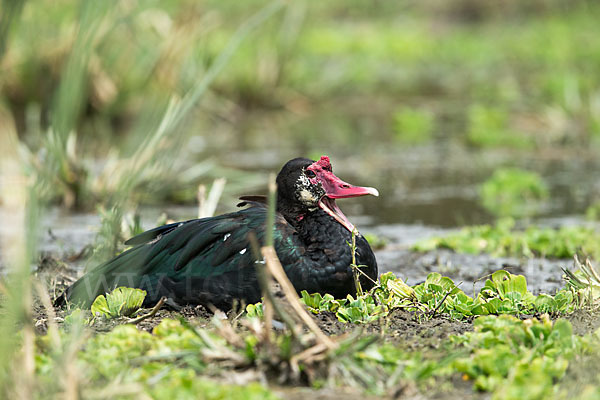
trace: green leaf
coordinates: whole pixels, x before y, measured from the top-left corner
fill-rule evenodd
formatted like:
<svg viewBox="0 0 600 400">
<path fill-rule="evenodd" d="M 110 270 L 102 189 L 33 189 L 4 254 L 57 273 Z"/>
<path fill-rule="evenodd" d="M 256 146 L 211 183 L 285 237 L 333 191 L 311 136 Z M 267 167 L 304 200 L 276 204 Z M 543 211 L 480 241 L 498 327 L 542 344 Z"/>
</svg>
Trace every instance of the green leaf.
<svg viewBox="0 0 600 400">
<path fill-rule="evenodd" d="M 146 291 L 134 288 L 118 287 L 105 296 L 101 295 L 97 297 L 91 307 L 92 314 L 95 316 L 103 316 L 107 318 L 114 318 L 122 316 L 131 316 L 141 307 L 146 296 Z"/>
<path fill-rule="evenodd" d="M 104 295 L 101 295 L 96 298 L 91 307 L 91 311 L 94 317 L 103 316 L 107 318 L 112 318 L 111 312 L 108 306 L 107 300 Z"/>
<path fill-rule="evenodd" d="M 535 310 L 541 313 L 546 313 L 551 312 L 558 311 L 557 301 L 551 296 L 544 294 L 540 294 L 542 295 L 537 296 L 534 303 Z"/>
<path fill-rule="evenodd" d="M 260 303 L 252 304 L 248 304 L 246 307 L 246 312 L 248 317 L 262 317 L 264 316 L 263 309 L 263 304 L 259 302 Z"/>
</svg>

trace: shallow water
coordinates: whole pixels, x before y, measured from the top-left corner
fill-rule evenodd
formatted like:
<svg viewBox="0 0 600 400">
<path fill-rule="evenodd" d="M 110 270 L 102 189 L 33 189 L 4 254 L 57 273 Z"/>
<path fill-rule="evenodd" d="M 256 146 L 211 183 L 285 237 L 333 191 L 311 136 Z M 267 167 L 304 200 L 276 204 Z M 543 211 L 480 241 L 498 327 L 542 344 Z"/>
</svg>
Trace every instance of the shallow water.
<svg viewBox="0 0 600 400">
<path fill-rule="evenodd" d="M 483 208 L 479 201 L 479 186 L 499 167 L 516 167 L 539 173 L 549 187 L 550 193 L 548 201 L 540 207 L 537 217 L 557 217 L 576 214 L 583 214 L 589 205 L 600 199 L 600 158 L 591 151 L 572 149 L 530 151 L 469 149 L 446 140 L 429 145 L 404 147 L 389 144 L 378 151 L 366 151 L 348 156 L 330 154 L 335 174 L 344 180 L 356 185 L 377 187 L 381 195 L 377 198 L 369 196 L 350 200 L 340 200 L 339 204 L 347 214 L 368 216 L 367 222 L 374 224 L 420 224 L 431 226 L 452 227 L 492 222 L 496 217 Z M 228 166 L 257 172 L 266 176 L 268 172 L 277 171 L 284 161 L 299 154 L 283 152 L 276 155 L 271 152 L 246 152 L 227 154 L 224 159 Z M 257 188 L 260 193 L 265 188 Z"/>
</svg>

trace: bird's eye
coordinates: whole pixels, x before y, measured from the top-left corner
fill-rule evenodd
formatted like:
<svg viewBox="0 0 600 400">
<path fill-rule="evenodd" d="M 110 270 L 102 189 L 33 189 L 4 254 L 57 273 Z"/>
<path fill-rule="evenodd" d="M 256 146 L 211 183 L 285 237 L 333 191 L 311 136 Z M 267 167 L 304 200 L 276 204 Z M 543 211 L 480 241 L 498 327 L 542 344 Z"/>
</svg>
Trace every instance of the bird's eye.
<svg viewBox="0 0 600 400">
<path fill-rule="evenodd" d="M 305 173 L 309 178 L 313 178 L 317 176 L 316 175 L 313 171 L 309 170 L 306 170 Z"/>
</svg>

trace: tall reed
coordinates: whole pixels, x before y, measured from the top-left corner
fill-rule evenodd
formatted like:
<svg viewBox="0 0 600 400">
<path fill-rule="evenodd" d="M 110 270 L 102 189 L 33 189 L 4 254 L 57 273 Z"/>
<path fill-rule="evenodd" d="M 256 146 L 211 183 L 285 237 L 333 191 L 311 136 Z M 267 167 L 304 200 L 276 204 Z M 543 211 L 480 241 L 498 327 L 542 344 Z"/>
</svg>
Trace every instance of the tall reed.
<svg viewBox="0 0 600 400">
<path fill-rule="evenodd" d="M 12 228 L 0 245 L 0 253 L 7 268 L 0 289 L 0 398 L 18 398 L 29 399 L 40 395 L 41 388 L 35 382 L 35 338 L 33 322 L 32 267 L 36 262 L 39 224 L 47 197 L 42 196 L 49 185 L 69 184 L 67 177 L 72 172 L 73 148 L 76 140 L 75 125 L 86 90 L 82 80 L 87 71 L 96 35 L 107 23 L 113 1 L 82 0 L 80 8 L 77 35 L 55 96 L 51 114 L 51 125 L 47 133 L 45 144 L 49 158 L 37 165 L 23 163 L 23 155 L 30 162 L 32 158 L 18 138 L 11 117 L 0 108 L 0 201 L 5 217 L 2 223 Z M 120 166 L 120 173 L 112 177 L 116 180 L 114 196 L 111 201 L 115 207 L 122 207 L 149 171 L 169 167 L 176 155 L 163 152 L 165 140 L 176 140 L 183 122 L 217 76 L 222 71 L 245 38 L 284 6 L 284 1 L 274 1 L 249 18 L 233 35 L 228 43 L 207 71 L 181 99 L 173 96 L 160 121 L 132 156 L 124 159 Z M 65 398 L 77 398 L 77 387 L 66 376 L 77 375 L 69 364 L 81 343 L 82 334 L 68 336 L 73 343 L 57 343 L 56 356 L 64 363 L 63 376 L 57 371 L 57 381 L 63 382 L 61 391 Z M 6 24 L 6 14 L 2 14 L 2 27 Z M 66 191 L 76 191 L 78 187 L 72 186 Z M 48 299 L 43 296 L 45 305 L 49 304 Z"/>
</svg>

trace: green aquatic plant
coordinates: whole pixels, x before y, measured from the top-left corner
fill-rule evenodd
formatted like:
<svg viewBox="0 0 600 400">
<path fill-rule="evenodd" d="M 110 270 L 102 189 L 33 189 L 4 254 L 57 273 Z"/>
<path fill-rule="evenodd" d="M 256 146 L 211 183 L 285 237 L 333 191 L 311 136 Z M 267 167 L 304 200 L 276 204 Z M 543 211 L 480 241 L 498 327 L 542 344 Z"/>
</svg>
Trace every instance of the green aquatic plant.
<svg viewBox="0 0 600 400">
<path fill-rule="evenodd" d="M 75 352 L 73 361 L 77 363 L 78 378 L 87 380 L 88 384 L 80 388 L 82 397 L 111 398 L 194 398 L 210 400 L 225 399 L 275 399 L 279 398 L 273 392 L 256 382 L 240 385 L 225 384 L 211 378 L 202 372 L 214 372 L 215 368 L 211 369 L 210 354 L 221 354 L 227 357 L 233 355 L 218 335 L 204 331 L 197 331 L 188 325 L 175 320 L 163 320 L 151 333 L 138 330 L 133 324 L 119 325 L 109 332 L 88 338 L 85 343 L 85 347 Z M 36 371 L 39 381 L 44 383 L 44 393 L 50 396 L 55 385 L 52 381 L 59 358 L 54 356 L 54 350 L 47 335 L 37 340 Z M 61 330 L 58 333 L 61 338 L 66 338 L 67 334 Z M 245 359 L 241 350 L 237 361 Z"/>
<path fill-rule="evenodd" d="M 487 253 L 497 257 L 507 256 L 528 257 L 570 258 L 580 251 L 596 259 L 600 257 L 600 233 L 592 227 L 582 226 L 568 226 L 557 228 L 544 228 L 533 226 L 523 229 L 516 229 L 514 219 L 500 219 L 493 225 L 482 225 L 466 227 L 441 237 L 436 237 L 417 242 L 412 248 L 417 251 L 430 251 L 437 248 L 446 248 L 457 252 L 473 254 Z"/>
<path fill-rule="evenodd" d="M 337 309 L 336 316 L 341 322 L 358 323 L 369 323 L 377 320 L 388 313 L 388 307 L 382 304 L 378 304 L 373 296 L 357 296 L 356 299 L 349 295 L 346 302 Z"/>
<path fill-rule="evenodd" d="M 472 382 L 475 390 L 491 392 L 493 399 L 510 399 L 515 398 L 536 399 L 556 393 L 571 360 L 578 355 L 598 353 L 599 335 L 574 336 L 571 324 L 565 320 L 550 321 L 547 314 L 538 319 L 520 319 L 509 315 L 477 317 L 473 323 L 474 331 L 455 336 L 441 347 L 424 354 L 419 351 L 404 350 L 392 343 L 378 343 L 377 336 L 356 334 L 336 340 L 338 346 L 324 354 L 321 343 L 311 348 L 314 338 L 311 333 L 298 339 L 291 331 L 271 330 L 262 325 L 263 317 L 258 315 L 256 319 L 241 321 L 245 328 L 234 330 L 230 321 L 214 318 L 212 328 L 197 328 L 182 318 L 178 320 L 164 319 L 149 333 L 127 324 L 86 339 L 85 345 L 74 354 L 80 373 L 79 378 L 89 382 L 83 389 L 84 394 L 96 391 L 104 396 L 110 395 L 103 388 L 112 387 L 116 394 L 128 387 L 132 396 L 161 394 L 173 397 L 184 397 L 206 384 L 214 383 L 213 392 L 230 399 L 255 393 L 273 397 L 271 390 L 256 384 L 223 387 L 211 379 L 253 372 L 251 380 L 286 382 L 298 384 L 299 370 L 313 387 L 354 387 L 372 393 L 387 394 L 400 382 L 415 382 L 425 391 L 435 383 L 451 381 L 458 375 L 464 380 Z M 36 368 L 41 383 L 51 378 L 56 363 L 49 335 L 37 340 Z M 522 279 L 503 272 L 490 280 L 494 284 L 487 287 L 497 295 L 511 298 L 510 293 L 522 291 Z M 366 322 L 365 315 L 376 316 L 372 301 L 360 298 L 368 310 L 349 299 L 339 309 L 349 322 Z M 455 286 L 446 278 L 434 275 L 424 287 L 437 294 L 455 292 Z M 304 301 L 314 309 L 330 310 L 333 303 L 329 295 L 320 297 L 303 294 Z M 443 302 L 460 292 L 438 298 Z M 67 334 L 60 330 L 57 334 L 62 337 Z M 203 398 L 214 398 L 205 393 Z"/>
<path fill-rule="evenodd" d="M 260 320 L 253 320 L 241 330 L 234 330 L 228 320 L 215 320 L 211 329 L 198 329 L 182 318 L 180 320 L 164 319 L 149 333 L 129 324 L 117 326 L 110 331 L 87 339 L 84 347 L 76 352 L 74 360 L 78 364 L 79 377 L 90 383 L 81 389 L 85 395 L 93 392 L 100 398 L 110 397 L 110 393 L 137 398 L 143 394 L 168 394 L 172 398 L 256 398 L 241 396 L 257 392 L 268 398 L 275 398 L 270 390 L 256 383 L 222 386 L 218 381 L 238 377 L 245 380 L 267 382 L 273 379 L 280 385 L 286 383 L 332 387 L 347 386 L 383 393 L 393 363 L 401 362 L 406 353 L 385 354 L 375 343 L 378 339 L 373 336 L 360 337 L 356 334 L 340 339 L 334 349 L 323 349 L 321 344 L 315 344 L 313 335 L 301 335 L 288 331 L 272 331 L 264 326 Z M 37 344 L 36 368 L 41 381 L 50 380 L 57 362 L 48 336 L 40 338 Z M 216 387 L 207 393 L 221 393 L 221 397 L 193 392 L 204 385 L 191 385 L 192 380 L 213 382 Z M 57 333 L 62 337 L 67 334 L 61 330 Z"/>
<path fill-rule="evenodd" d="M 146 291 L 139 289 L 119 287 L 105 295 L 101 295 L 97 297 L 91 306 L 91 312 L 94 317 L 114 318 L 123 316 L 127 317 L 131 316 L 140 309 L 146 296 Z"/>
<path fill-rule="evenodd" d="M 459 377 L 472 383 L 475 390 L 489 392 L 494 399 L 537 399 L 556 393 L 571 360 L 578 356 L 597 354 L 600 338 L 597 334 L 574 336 L 571 324 L 565 320 L 550 321 L 547 316 L 526 320 L 504 315 L 479 317 L 473 321 L 473 331 L 453 337 L 441 347 L 424 354 L 420 351 L 404 350 L 392 342 L 379 343 L 376 336 L 354 334 L 339 341 L 339 346 L 325 357 L 317 349 L 322 345 L 301 349 L 312 341 L 310 334 L 297 341 L 289 331 L 270 331 L 267 341 L 261 320 L 243 321 L 246 329 L 234 330 L 229 321 L 216 319 L 212 328 L 197 328 L 185 320 L 164 319 L 149 333 L 129 324 L 117 326 L 110 331 L 85 338 L 85 345 L 74 353 L 72 361 L 77 363 L 78 378 L 88 383 L 80 389 L 83 396 L 94 394 L 101 399 L 116 394 L 125 398 L 135 398 L 143 395 L 184 398 L 190 397 L 207 399 L 230 398 L 277 398 L 273 392 L 255 381 L 299 384 L 293 377 L 300 372 L 313 387 L 354 387 L 369 393 L 388 394 L 401 382 L 415 383 L 425 392 L 443 382 L 452 382 Z M 52 381 L 58 360 L 49 335 L 36 340 L 36 372 L 40 381 L 46 383 L 47 395 L 57 386 Z M 246 385 L 221 385 L 220 379 L 239 375 L 245 377 Z M 61 329 L 57 333 L 60 338 L 66 337 L 67 333 Z M 440 282 L 436 277 L 431 283 Z"/>
<path fill-rule="evenodd" d="M 511 217 L 528 216 L 536 214 L 542 204 L 549 196 L 549 191 L 547 186 L 541 177 L 536 173 L 515 168 L 501 168 L 494 171 L 492 176 L 481 185 L 480 190 L 480 196 L 483 206 L 494 215 L 502 217 L 513 216 Z"/>
<path fill-rule="evenodd" d="M 301 293 L 301 300 L 307 307 L 310 311 L 316 314 L 320 312 L 326 311 L 335 313 L 343 306 L 347 303 L 348 299 L 335 299 L 332 295 L 328 294 L 323 295 L 323 296 L 319 293 L 309 294 L 305 289 Z"/>
<path fill-rule="evenodd" d="M 456 286 L 450 279 L 437 273 L 430 273 L 424 283 L 414 287 L 415 293 L 419 303 L 426 306 L 425 310 L 433 310 L 437 313 L 445 313 L 456 319 L 460 319 L 480 315 L 496 315 L 507 314 L 518 315 L 522 313 L 548 312 L 555 313 L 564 313 L 572 311 L 578 306 L 567 289 L 560 291 L 554 296 L 543 294 L 536 296 L 528 291 L 525 277 L 521 275 L 514 275 L 502 269 L 493 273 L 486 281 L 484 286 L 474 298 L 470 297 L 460 290 Z"/>
<path fill-rule="evenodd" d="M 590 286 L 583 283 L 575 283 L 559 291 L 554 295 L 544 294 L 534 295 L 528 291 L 525 276 L 515 275 L 500 269 L 489 276 L 481 290 L 473 297 L 466 295 L 451 279 L 436 272 L 429 273 L 424 283 L 411 287 L 391 273 L 381 275 L 378 285 L 361 296 L 354 297 L 349 295 L 344 299 L 335 299 L 332 295 L 311 294 L 302 290 L 301 302 L 314 314 L 325 312 L 335 313 L 339 321 L 351 323 L 370 323 L 387 316 L 392 309 L 402 309 L 417 313 L 425 319 L 441 314 L 445 314 L 456 320 L 462 320 L 482 315 L 498 315 L 507 314 L 514 315 L 538 313 L 565 314 L 580 308 L 584 305 L 583 299 L 593 298 L 595 302 L 600 296 L 597 286 Z M 247 316 L 260 316 L 261 302 L 246 308 Z"/>
<path fill-rule="evenodd" d="M 474 321 L 474 332 L 469 332 L 452 338 L 453 343 L 464 347 L 469 354 L 455 360 L 451 365 L 454 370 L 463 374 L 464 379 L 473 380 L 474 388 L 481 391 L 493 392 L 493 399 L 543 399 L 556 393 L 557 387 L 554 383 L 563 377 L 572 358 L 583 350 L 585 339 L 573 335 L 571 324 L 565 320 L 550 321 L 547 316 L 537 319 L 521 320 L 511 316 L 504 315 L 499 317 L 480 317 Z"/>
<path fill-rule="evenodd" d="M 487 279 L 484 286 L 477 297 L 483 301 L 482 306 L 489 314 L 508 313 L 519 313 L 525 311 L 529 311 L 535 304 L 536 297 L 528 291 L 525 277 L 521 275 L 513 275 L 503 270 L 493 272 L 489 280 Z"/>
<path fill-rule="evenodd" d="M 260 318 L 264 317 L 263 304 L 261 303 L 257 303 L 255 304 L 248 304 L 245 309 L 246 315 L 251 318 L 256 318 L 254 317 Z"/>
</svg>

